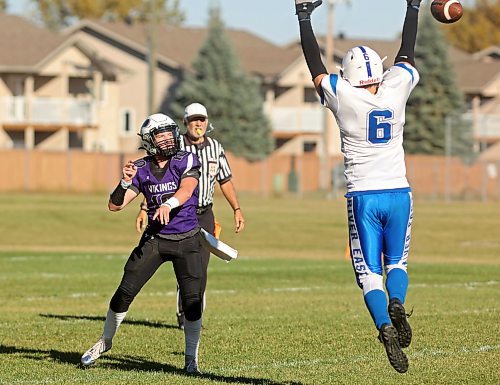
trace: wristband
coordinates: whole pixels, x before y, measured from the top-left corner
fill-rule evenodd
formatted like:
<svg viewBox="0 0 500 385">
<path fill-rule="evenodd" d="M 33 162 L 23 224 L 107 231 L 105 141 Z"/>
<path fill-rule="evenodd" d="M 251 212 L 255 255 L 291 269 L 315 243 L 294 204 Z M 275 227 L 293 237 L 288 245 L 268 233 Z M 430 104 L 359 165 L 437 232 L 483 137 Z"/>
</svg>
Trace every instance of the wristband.
<svg viewBox="0 0 500 385">
<path fill-rule="evenodd" d="M 116 206 L 120 206 L 123 204 L 126 192 L 128 189 L 128 187 L 124 187 L 121 181 L 116 187 L 114 191 L 110 194 L 110 201 Z"/>
<path fill-rule="evenodd" d="M 162 202 L 162 206 L 168 206 L 172 209 L 174 209 L 180 206 L 179 200 L 177 198 L 173 197 L 172 197 L 168 199 L 167 200 L 167 201 L 163 203 Z"/>
<path fill-rule="evenodd" d="M 127 182 L 122 178 L 120 182 L 122 188 L 127 189 L 132 185 L 132 182 Z"/>
<path fill-rule="evenodd" d="M 238 210 L 240 210 L 241 211 L 240 207 L 238 207 L 232 210 L 235 212 Z"/>
</svg>

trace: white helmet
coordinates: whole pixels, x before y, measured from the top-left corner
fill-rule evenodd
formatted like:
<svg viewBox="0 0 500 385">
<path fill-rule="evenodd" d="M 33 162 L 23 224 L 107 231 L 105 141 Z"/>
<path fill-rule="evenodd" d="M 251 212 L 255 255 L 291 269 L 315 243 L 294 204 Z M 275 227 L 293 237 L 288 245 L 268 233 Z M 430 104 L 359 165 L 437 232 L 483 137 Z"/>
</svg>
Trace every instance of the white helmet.
<svg viewBox="0 0 500 385">
<path fill-rule="evenodd" d="M 180 132 L 178 127 L 174 120 L 168 116 L 162 113 L 157 113 L 149 116 L 142 124 L 138 135 L 141 137 L 141 145 L 138 149 L 144 149 L 148 155 L 161 155 L 166 157 L 176 154 L 180 149 Z M 173 140 L 165 140 L 157 142 L 154 136 L 162 132 L 166 132 L 168 131 L 173 133 Z"/>
<path fill-rule="evenodd" d="M 341 71 L 341 76 L 353 86 L 356 87 L 379 83 L 382 81 L 383 69 L 383 62 L 386 58 L 381 59 L 379 55 L 375 51 L 368 47 L 364 46 L 359 46 L 351 49 L 347 52 L 342 61 L 342 67 L 339 67 Z"/>
</svg>

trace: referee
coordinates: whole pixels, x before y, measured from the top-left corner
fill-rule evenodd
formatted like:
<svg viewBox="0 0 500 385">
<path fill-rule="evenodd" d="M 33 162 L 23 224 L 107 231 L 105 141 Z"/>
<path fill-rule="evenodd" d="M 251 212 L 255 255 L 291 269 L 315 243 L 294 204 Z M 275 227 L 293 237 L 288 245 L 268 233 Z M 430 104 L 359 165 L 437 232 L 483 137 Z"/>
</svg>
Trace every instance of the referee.
<svg viewBox="0 0 500 385">
<path fill-rule="evenodd" d="M 211 234 L 215 234 L 215 219 L 212 209 L 215 186 L 216 180 L 219 184 L 222 192 L 234 212 L 235 232 L 239 234 L 244 228 L 244 218 L 237 197 L 234 185 L 231 179 L 232 173 L 222 145 L 216 140 L 206 135 L 208 124 L 208 115 L 206 107 L 199 103 L 192 103 L 185 108 L 183 122 L 187 129 L 182 138 L 181 147 L 186 151 L 196 154 L 201 164 L 201 174 L 199 180 L 199 193 L 197 215 L 200 226 Z M 143 201 L 136 222 L 137 232 L 144 230 L 147 222 L 147 207 Z M 184 317 L 178 289 L 177 290 L 177 319 L 179 328 L 183 328 L 184 322 Z M 203 249 L 203 256 L 204 267 L 208 266 L 210 255 L 208 250 Z"/>
</svg>

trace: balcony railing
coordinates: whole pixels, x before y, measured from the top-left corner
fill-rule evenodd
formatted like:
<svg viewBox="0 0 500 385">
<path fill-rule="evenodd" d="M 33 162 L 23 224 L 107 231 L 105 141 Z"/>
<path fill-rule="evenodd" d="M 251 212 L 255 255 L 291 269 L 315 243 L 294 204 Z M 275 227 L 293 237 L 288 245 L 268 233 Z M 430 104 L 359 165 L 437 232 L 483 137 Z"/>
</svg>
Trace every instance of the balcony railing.
<svg viewBox="0 0 500 385">
<path fill-rule="evenodd" d="M 309 133 L 313 134 L 321 133 L 324 123 L 324 108 L 320 107 L 272 107 L 271 109 L 267 109 L 272 126 L 274 132 L 287 133 Z"/>
<path fill-rule="evenodd" d="M 95 103 L 91 101 L 66 98 L 32 98 L 30 104 L 25 97 L 6 97 L 0 99 L 0 119 L 2 123 L 35 124 L 47 124 L 62 125 L 66 124 L 77 125 L 92 125 L 96 123 L 95 112 Z M 31 114 L 27 113 L 31 110 Z"/>
</svg>

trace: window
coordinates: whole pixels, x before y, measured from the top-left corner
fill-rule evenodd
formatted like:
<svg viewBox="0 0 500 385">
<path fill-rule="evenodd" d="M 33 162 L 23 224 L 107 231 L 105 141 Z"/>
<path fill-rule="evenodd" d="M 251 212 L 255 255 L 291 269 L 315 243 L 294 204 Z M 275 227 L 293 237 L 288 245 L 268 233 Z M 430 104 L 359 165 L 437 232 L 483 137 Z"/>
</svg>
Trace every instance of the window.
<svg viewBox="0 0 500 385">
<path fill-rule="evenodd" d="M 134 129 L 135 122 L 134 121 L 134 114 L 132 109 L 124 109 L 122 112 L 121 120 L 122 128 L 122 133 L 128 135 L 132 133 L 133 133 Z"/>
<path fill-rule="evenodd" d="M 25 136 L 24 131 L 14 131 L 6 130 L 6 132 L 10 139 L 12 148 L 25 148 Z"/>
<path fill-rule="evenodd" d="M 69 148 L 72 149 L 83 149 L 83 133 L 78 131 L 76 132 L 73 131 L 69 132 Z"/>
<path fill-rule="evenodd" d="M 315 89 L 311 87 L 306 87 L 304 90 L 304 103 L 318 103 L 319 99 L 319 97 Z"/>
<path fill-rule="evenodd" d="M 303 144 L 303 151 L 306 152 L 314 152 L 316 149 L 317 144 L 316 142 L 308 141 L 304 141 Z"/>
</svg>

